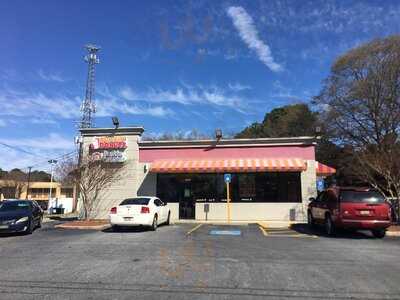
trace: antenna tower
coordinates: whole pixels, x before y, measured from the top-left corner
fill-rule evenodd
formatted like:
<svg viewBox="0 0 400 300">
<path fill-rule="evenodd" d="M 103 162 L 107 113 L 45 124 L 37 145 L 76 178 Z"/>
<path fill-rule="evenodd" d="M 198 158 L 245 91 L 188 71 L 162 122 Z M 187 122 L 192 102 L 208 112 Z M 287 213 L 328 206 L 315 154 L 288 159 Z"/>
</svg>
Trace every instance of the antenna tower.
<svg viewBox="0 0 400 300">
<path fill-rule="evenodd" d="M 84 46 L 89 53 L 85 56 L 85 60 L 88 64 L 88 72 L 87 77 L 85 98 L 81 106 L 82 117 L 79 126 L 81 128 L 89 128 L 93 127 L 93 122 L 94 114 L 96 110 L 94 101 L 95 89 L 95 65 L 100 62 L 97 56 L 97 53 L 101 48 L 95 45 L 89 44 Z"/>
</svg>

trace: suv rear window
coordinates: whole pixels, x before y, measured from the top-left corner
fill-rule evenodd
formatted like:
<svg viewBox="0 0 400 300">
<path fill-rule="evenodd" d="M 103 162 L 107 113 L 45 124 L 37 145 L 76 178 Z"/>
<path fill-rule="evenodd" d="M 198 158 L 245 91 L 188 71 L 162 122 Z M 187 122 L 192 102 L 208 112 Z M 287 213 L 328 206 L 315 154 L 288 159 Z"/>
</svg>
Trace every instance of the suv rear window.
<svg viewBox="0 0 400 300">
<path fill-rule="evenodd" d="M 340 197 L 340 201 L 342 202 L 361 203 L 381 203 L 385 202 L 385 200 L 384 196 L 380 193 L 376 191 L 341 191 Z"/>
<path fill-rule="evenodd" d="M 142 197 L 143 198 L 129 198 L 122 201 L 120 205 L 148 205 L 150 198 L 146 198 Z"/>
</svg>

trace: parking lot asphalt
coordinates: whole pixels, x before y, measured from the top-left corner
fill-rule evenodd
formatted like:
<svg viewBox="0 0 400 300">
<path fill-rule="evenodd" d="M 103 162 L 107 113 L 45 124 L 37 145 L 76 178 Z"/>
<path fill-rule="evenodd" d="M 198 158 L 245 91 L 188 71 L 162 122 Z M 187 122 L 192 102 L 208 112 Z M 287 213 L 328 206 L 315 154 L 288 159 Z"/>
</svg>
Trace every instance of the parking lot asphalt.
<svg viewBox="0 0 400 300">
<path fill-rule="evenodd" d="M 119 232 L 55 229 L 54 222 L 45 224 L 43 228 L 35 231 L 32 235 L 0 236 L 0 299 L 216 299 L 400 299 L 400 264 L 398 258 L 400 251 L 400 238 L 389 237 L 380 240 L 363 233 L 342 233 L 333 238 L 323 236 L 319 231 L 311 232 L 304 226 L 299 225 L 295 230 L 274 235 L 273 230 L 266 228 L 264 233 L 257 224 L 225 226 L 219 225 L 184 224 L 159 227 L 156 232 L 137 229 Z"/>
</svg>

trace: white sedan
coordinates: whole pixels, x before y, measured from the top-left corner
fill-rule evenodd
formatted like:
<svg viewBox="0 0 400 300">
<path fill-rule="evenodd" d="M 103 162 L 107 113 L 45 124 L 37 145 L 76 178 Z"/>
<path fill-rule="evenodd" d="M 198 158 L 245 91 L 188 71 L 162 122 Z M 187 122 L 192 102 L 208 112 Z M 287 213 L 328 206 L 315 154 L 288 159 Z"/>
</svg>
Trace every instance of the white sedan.
<svg viewBox="0 0 400 300">
<path fill-rule="evenodd" d="M 123 200 L 118 206 L 111 208 L 109 216 L 110 223 L 115 231 L 119 229 L 119 226 L 137 226 L 141 225 L 146 226 L 150 226 L 152 230 L 156 230 L 158 225 L 164 223 L 169 225 L 170 221 L 170 210 L 166 203 L 162 202 L 159 198 L 142 196 L 143 197 L 130 198 Z"/>
</svg>

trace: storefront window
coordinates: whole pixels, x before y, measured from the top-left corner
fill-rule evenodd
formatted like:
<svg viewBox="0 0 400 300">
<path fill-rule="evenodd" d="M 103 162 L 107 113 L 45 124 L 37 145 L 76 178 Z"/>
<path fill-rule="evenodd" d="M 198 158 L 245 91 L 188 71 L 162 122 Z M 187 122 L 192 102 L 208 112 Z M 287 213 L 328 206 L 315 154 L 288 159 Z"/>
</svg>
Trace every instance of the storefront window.
<svg viewBox="0 0 400 300">
<path fill-rule="evenodd" d="M 231 177 L 230 192 L 231 202 L 240 202 L 244 203 L 253 202 L 301 202 L 300 173 L 286 173 L 276 172 L 274 173 L 234 173 Z M 197 202 L 226 202 L 226 184 L 224 181 L 223 174 L 159 174 L 157 181 L 157 194 L 160 199 L 170 202 L 178 202 L 181 197 L 190 190 L 191 196 Z"/>
<path fill-rule="evenodd" d="M 157 177 L 157 195 L 162 201 L 171 202 L 178 202 L 179 200 L 179 193 L 180 189 L 179 178 L 174 174 L 159 174 Z"/>
<path fill-rule="evenodd" d="M 213 202 L 217 201 L 217 178 L 216 174 L 196 174 L 192 176 L 192 191 L 193 197 L 196 202 Z"/>
<path fill-rule="evenodd" d="M 217 184 L 217 198 L 219 202 L 226 202 L 227 200 L 226 185 L 223 174 L 216 174 Z M 233 173 L 231 176 L 232 183 L 235 179 L 235 175 Z M 231 199 L 232 197 L 234 195 L 231 195 Z M 232 193 L 232 188 L 231 191 Z M 231 185 L 232 187 L 232 184 Z"/>
<path fill-rule="evenodd" d="M 239 201 L 244 202 L 254 202 L 256 199 L 256 174 L 250 174 L 244 173 L 242 174 L 238 174 L 238 183 Z"/>
</svg>

